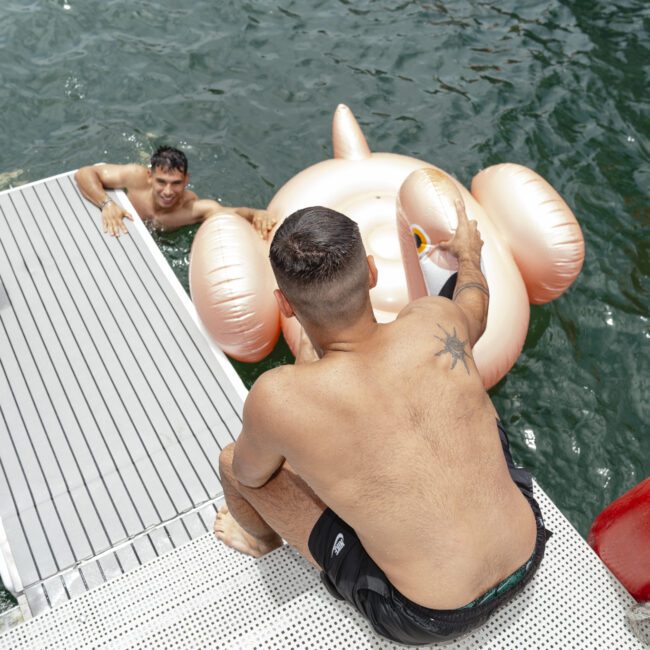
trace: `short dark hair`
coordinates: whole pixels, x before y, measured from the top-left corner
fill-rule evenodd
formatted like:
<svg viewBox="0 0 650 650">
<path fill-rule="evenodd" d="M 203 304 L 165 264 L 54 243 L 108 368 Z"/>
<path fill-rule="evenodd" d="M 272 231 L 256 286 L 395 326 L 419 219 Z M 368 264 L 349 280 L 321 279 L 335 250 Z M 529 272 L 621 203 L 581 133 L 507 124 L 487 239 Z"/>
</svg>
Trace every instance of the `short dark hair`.
<svg viewBox="0 0 650 650">
<path fill-rule="evenodd" d="M 187 158 L 183 152 L 175 148 L 167 146 L 161 146 L 153 154 L 150 161 L 151 170 L 158 168 L 164 171 L 171 171 L 178 170 L 187 175 L 188 165 Z"/>
<path fill-rule="evenodd" d="M 358 318 L 369 302 L 369 273 L 365 251 L 357 224 L 346 216 L 334 210 L 319 206 L 298 210 L 285 219 L 275 235 L 270 248 L 270 260 L 278 285 L 298 314 L 317 324 L 335 321 L 341 324 L 346 324 Z"/>
</svg>

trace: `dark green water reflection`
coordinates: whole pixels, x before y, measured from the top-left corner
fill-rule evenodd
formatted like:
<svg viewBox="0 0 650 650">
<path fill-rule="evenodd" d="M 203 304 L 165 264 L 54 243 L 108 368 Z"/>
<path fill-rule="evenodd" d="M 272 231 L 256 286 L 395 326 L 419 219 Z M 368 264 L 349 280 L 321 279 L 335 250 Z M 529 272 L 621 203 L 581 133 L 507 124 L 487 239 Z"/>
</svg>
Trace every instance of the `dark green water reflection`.
<svg viewBox="0 0 650 650">
<path fill-rule="evenodd" d="M 336 103 L 343 101 L 355 111 L 372 149 L 412 155 L 438 164 L 467 184 L 482 167 L 507 160 L 530 166 L 547 178 L 572 206 L 583 228 L 588 250 L 584 271 L 571 290 L 552 304 L 534 308 L 527 343 L 518 364 L 491 394 L 510 431 L 515 458 L 532 469 L 541 485 L 584 536 L 594 516 L 611 500 L 650 474 L 648 349 L 650 292 L 649 155 L 650 7 L 645 0 L 399 2 L 380 0 L 311 0 L 196 2 L 102 0 L 5 0 L 0 8 L 1 189 L 102 160 L 116 162 L 146 161 L 153 147 L 167 142 L 187 150 L 193 189 L 228 204 L 265 205 L 282 184 L 301 169 L 330 155 L 330 122 Z M 156 238 L 181 281 L 187 287 L 188 252 L 194 228 Z M 285 346 L 259 369 L 237 366 L 248 382 L 270 364 L 291 359 Z"/>
</svg>

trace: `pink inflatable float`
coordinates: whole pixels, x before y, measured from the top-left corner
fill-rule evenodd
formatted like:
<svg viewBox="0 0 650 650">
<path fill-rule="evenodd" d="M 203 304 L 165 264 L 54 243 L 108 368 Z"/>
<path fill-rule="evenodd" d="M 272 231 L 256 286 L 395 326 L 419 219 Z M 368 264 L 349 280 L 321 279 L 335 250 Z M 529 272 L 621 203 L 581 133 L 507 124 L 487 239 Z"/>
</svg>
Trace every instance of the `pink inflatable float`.
<svg viewBox="0 0 650 650">
<path fill-rule="evenodd" d="M 334 158 L 315 164 L 296 175 L 279 190 L 268 207 L 280 224 L 293 211 L 311 205 L 323 205 L 347 214 L 358 223 L 368 253 L 374 256 L 380 280 L 370 295 L 378 322 L 389 322 L 411 299 L 437 293 L 455 269 L 455 261 L 438 250 L 437 244 L 451 237 L 457 224 L 453 201 L 460 195 L 470 218 L 476 220 L 484 242 L 482 263 L 491 294 L 486 331 L 474 348 L 474 356 L 486 388 L 496 384 L 511 368 L 523 347 L 529 320 L 529 303 L 547 303 L 568 288 L 581 270 L 584 254 L 582 233 L 570 209 L 553 188 L 535 172 L 518 165 L 507 164 L 490 167 L 474 177 L 471 193 L 445 172 L 424 161 L 389 153 L 372 153 L 355 118 L 345 105 L 339 105 L 333 119 Z M 293 353 L 297 351 L 301 333 L 297 320 L 282 321 L 272 293 L 275 284 L 268 257 L 269 242 L 263 242 L 248 223 L 236 215 L 220 215 L 205 222 L 195 236 L 190 259 L 190 292 L 199 314 L 215 342 L 230 356 L 243 361 L 259 361 L 273 349 L 281 329 Z"/>
</svg>

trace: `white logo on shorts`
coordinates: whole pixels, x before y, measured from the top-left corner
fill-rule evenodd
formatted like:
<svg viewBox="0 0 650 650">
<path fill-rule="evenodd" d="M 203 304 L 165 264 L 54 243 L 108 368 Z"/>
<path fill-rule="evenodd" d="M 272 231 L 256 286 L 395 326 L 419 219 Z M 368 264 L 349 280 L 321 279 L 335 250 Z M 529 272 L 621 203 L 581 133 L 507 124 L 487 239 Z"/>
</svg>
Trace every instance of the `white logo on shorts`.
<svg viewBox="0 0 650 650">
<path fill-rule="evenodd" d="M 334 546 L 333 544 L 331 556 L 338 556 L 341 551 L 345 546 L 344 537 L 342 533 L 338 533 L 335 539 Z"/>
</svg>

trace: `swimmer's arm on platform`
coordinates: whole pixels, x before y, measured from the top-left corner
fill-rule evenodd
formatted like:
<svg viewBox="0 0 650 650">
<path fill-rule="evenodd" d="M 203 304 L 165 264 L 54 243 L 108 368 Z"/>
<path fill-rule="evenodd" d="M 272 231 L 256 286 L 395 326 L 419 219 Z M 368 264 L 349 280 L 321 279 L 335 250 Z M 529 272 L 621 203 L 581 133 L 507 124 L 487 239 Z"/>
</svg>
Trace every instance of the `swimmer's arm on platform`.
<svg viewBox="0 0 650 650">
<path fill-rule="evenodd" d="M 132 221 L 132 216 L 119 205 L 110 199 L 105 189 L 134 189 L 147 183 L 147 169 L 141 165 L 131 164 L 124 165 L 103 164 L 99 165 L 81 167 L 75 174 L 75 179 L 83 196 L 101 210 L 103 231 L 107 234 L 117 236 L 127 231 L 122 219 L 127 218 Z"/>
<path fill-rule="evenodd" d="M 462 309 L 468 321 L 469 339 L 469 345 L 473 347 L 485 330 L 489 303 L 489 291 L 487 283 L 480 267 L 480 254 L 483 243 L 477 228 L 476 221 L 469 221 L 465 212 L 464 204 L 460 201 L 455 202 L 458 218 L 458 224 L 456 232 L 452 239 L 440 244 L 441 249 L 451 252 L 458 260 L 458 275 L 452 301 Z"/>
<path fill-rule="evenodd" d="M 278 405 L 273 403 L 275 393 L 272 379 L 263 375 L 254 384 L 245 400 L 243 412 L 242 430 L 235 444 L 233 463 L 233 470 L 235 478 L 243 485 L 254 488 L 263 486 L 281 467 L 286 459 L 277 449 L 277 442 L 274 438 L 270 424 L 271 415 Z"/>
</svg>

